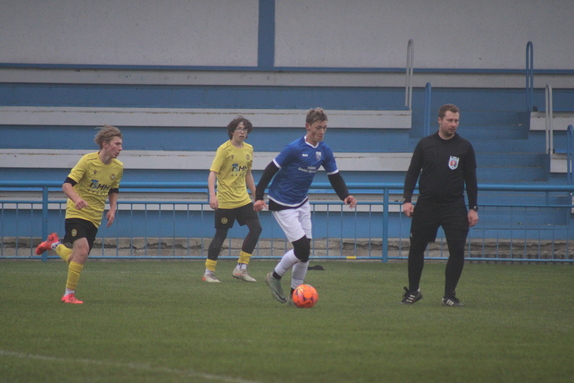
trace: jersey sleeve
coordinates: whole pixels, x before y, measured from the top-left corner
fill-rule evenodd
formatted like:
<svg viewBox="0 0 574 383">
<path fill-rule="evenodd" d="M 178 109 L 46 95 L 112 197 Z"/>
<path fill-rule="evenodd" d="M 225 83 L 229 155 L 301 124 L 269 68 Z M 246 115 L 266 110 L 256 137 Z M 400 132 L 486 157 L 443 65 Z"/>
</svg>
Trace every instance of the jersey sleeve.
<svg viewBox="0 0 574 383">
<path fill-rule="evenodd" d="M 468 152 L 464 170 L 464 177 L 466 186 L 466 190 L 468 199 L 469 207 L 471 209 L 478 205 L 478 190 L 477 175 L 476 171 L 477 167 L 475 154 L 474 149 L 471 144 L 468 151 Z"/>
<path fill-rule="evenodd" d="M 85 156 L 84 155 L 72 169 L 67 177 L 73 180 L 77 183 L 81 181 L 84 176 L 86 172 L 87 161 Z"/>
<path fill-rule="evenodd" d="M 405 202 L 412 202 L 412 195 L 414 191 L 416 184 L 418 178 L 422 167 L 423 155 L 422 148 L 420 140 L 413 153 L 410 164 L 405 177 L 403 197 Z"/>
<path fill-rule="evenodd" d="M 250 144 L 248 147 L 248 151 L 250 158 L 247 164 L 248 171 L 250 171 L 251 170 L 253 166 L 254 156 L 254 151 L 252 146 Z"/>
<path fill-rule="evenodd" d="M 325 145 L 324 149 L 325 153 L 325 160 L 322 165 L 328 175 L 330 175 L 338 173 L 339 171 L 337 167 L 335 158 L 333 153 L 330 147 L 326 145 Z"/>
<path fill-rule="evenodd" d="M 285 147 L 277 156 L 273 161 L 278 168 L 280 168 L 284 166 L 290 162 L 295 158 L 297 151 L 294 145 L 290 144 Z"/>
<path fill-rule="evenodd" d="M 119 189 L 120 183 L 123 176 L 123 166 L 118 172 L 113 183 L 111 187 L 113 189 Z"/>
<path fill-rule="evenodd" d="M 217 150 L 216 153 L 215 157 L 210 168 L 210 172 L 211 171 L 218 173 L 220 172 L 222 166 L 225 159 L 225 151 L 221 145 Z"/>
</svg>

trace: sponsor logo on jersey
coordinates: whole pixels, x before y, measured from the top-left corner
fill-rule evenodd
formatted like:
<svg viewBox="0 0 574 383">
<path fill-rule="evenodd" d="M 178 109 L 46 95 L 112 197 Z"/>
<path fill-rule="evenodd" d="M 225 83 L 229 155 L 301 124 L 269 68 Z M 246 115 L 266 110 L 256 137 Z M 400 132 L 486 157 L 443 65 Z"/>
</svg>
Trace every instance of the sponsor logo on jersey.
<svg viewBox="0 0 574 383">
<path fill-rule="evenodd" d="M 459 162 L 459 157 L 454 156 L 450 156 L 449 163 L 449 168 L 452 170 L 454 170 L 458 168 Z"/>
<path fill-rule="evenodd" d="M 240 166 L 239 164 L 235 163 L 236 164 L 232 164 L 232 172 L 238 172 L 245 171 L 247 170 L 247 166 Z"/>
<path fill-rule="evenodd" d="M 104 184 L 100 184 L 99 181 L 100 180 L 94 179 L 91 180 L 90 188 L 96 191 L 108 191 L 111 189 L 111 185 Z"/>
</svg>

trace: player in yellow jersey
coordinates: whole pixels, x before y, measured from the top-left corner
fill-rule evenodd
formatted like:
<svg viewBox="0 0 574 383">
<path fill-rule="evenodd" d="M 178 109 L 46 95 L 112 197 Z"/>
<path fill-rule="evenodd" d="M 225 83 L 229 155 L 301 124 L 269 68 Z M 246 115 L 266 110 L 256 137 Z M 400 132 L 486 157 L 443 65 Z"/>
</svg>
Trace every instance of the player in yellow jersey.
<svg viewBox="0 0 574 383">
<path fill-rule="evenodd" d="M 110 208 L 106 215 L 108 228 L 114 223 L 120 182 L 123 174 L 123 164 L 117 158 L 122 150 L 122 134 L 118 128 L 105 124 L 96 135 L 94 140 L 100 147 L 100 151 L 84 155 L 74 167 L 66 179 L 62 187 L 63 191 L 68 198 L 66 209 L 64 242 L 72 243 L 72 250 L 61 243 L 57 234 L 53 233 L 36 248 L 36 254 L 40 255 L 46 251 L 53 250 L 68 264 L 68 274 L 65 293 L 61 301 L 65 303 L 79 304 L 84 303 L 75 297 L 75 291 L 82 271 L 95 240 L 105 208 L 106 201 L 109 197 Z"/>
<path fill-rule="evenodd" d="M 262 230 L 258 215 L 254 210 L 252 200 L 247 192 L 247 187 L 254 198 L 255 194 L 255 185 L 251 170 L 253 162 L 253 147 L 244 141 L 252 130 L 252 125 L 249 120 L 239 116 L 230 122 L 227 127 L 229 139 L 218 148 L 209 172 L 208 181 L 209 199 L 210 207 L 215 210 L 215 226 L 216 232 L 209 246 L 205 272 L 202 279 L 207 282 L 220 282 L 214 275 L 219 254 L 229 229 L 233 227 L 236 219 L 241 226 L 246 225 L 250 229 L 243 243 L 237 265 L 232 274 L 236 278 L 248 282 L 256 282 L 256 280 L 248 274 L 247 267 Z"/>
</svg>

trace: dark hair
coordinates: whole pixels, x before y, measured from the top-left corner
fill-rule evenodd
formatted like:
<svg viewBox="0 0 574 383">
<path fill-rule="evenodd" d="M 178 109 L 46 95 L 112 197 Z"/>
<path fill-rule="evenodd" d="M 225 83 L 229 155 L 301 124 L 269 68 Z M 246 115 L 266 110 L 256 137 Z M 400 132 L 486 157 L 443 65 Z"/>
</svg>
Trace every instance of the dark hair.
<svg viewBox="0 0 574 383">
<path fill-rule="evenodd" d="M 229 139 L 232 139 L 233 135 L 233 134 L 235 130 L 239 124 L 243 123 L 243 126 L 247 129 L 248 133 L 251 133 L 253 129 L 251 122 L 247 119 L 240 115 L 234 119 L 228 124 L 227 129 L 229 137 Z"/>
<path fill-rule="evenodd" d="M 310 125 L 318 121 L 328 121 L 327 115 L 323 109 L 319 107 L 311 109 L 307 112 L 306 120 L 306 123 Z"/>
<path fill-rule="evenodd" d="M 439 108 L 438 115 L 439 118 L 443 118 L 445 115 L 447 111 L 449 111 L 453 113 L 460 113 L 459 109 L 456 105 L 452 104 L 444 104 Z"/>
</svg>

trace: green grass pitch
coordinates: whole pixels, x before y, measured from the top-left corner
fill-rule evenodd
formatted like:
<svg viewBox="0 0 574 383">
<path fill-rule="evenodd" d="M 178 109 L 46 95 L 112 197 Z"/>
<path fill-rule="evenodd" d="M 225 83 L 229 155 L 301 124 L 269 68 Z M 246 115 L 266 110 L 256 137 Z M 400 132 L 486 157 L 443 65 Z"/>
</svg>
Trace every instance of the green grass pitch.
<svg viewBox="0 0 574 383">
<path fill-rule="evenodd" d="M 407 277 L 406 263 L 391 263 L 352 261 L 312 261 L 311 265 L 322 264 L 324 271 L 310 270 L 305 281 L 319 292 L 319 301 L 313 309 L 298 309 L 276 302 L 262 279 L 276 262 L 253 259 L 249 271 L 259 282 L 252 284 L 231 278 L 234 261 L 219 261 L 217 275 L 223 283 L 211 284 L 200 281 L 205 264 L 201 261 L 89 261 L 81 277 L 77 295 L 84 305 L 59 304 L 65 286 L 66 266 L 62 261 L 0 261 L 0 382 L 13 382 L 354 382 L 570 382 L 574 374 L 574 268 L 568 265 L 466 264 L 457 294 L 466 307 L 456 309 L 440 305 L 444 280 L 444 263 L 426 263 L 420 288 L 425 298 L 411 306 L 399 304 Z M 284 289 L 288 289 L 289 274 L 283 280 Z"/>
</svg>

